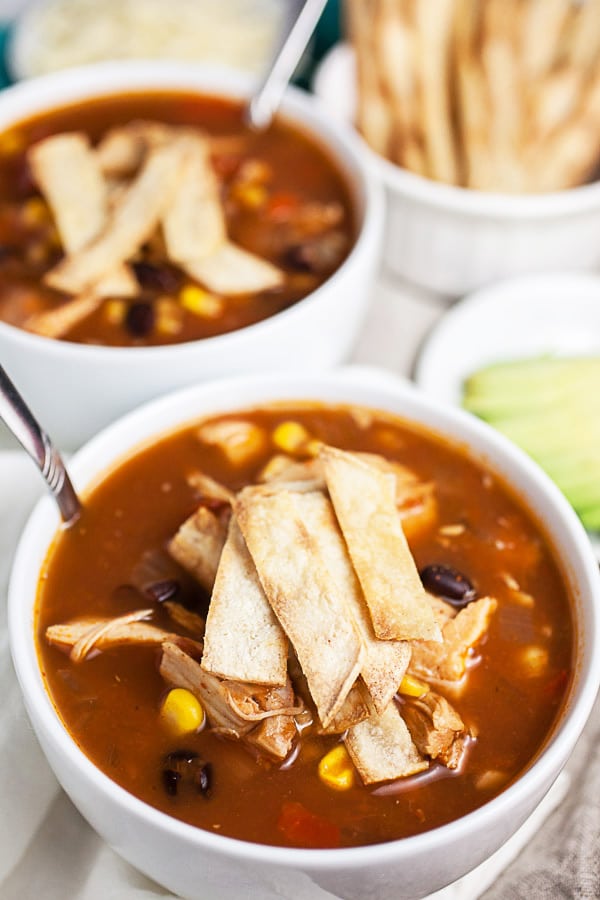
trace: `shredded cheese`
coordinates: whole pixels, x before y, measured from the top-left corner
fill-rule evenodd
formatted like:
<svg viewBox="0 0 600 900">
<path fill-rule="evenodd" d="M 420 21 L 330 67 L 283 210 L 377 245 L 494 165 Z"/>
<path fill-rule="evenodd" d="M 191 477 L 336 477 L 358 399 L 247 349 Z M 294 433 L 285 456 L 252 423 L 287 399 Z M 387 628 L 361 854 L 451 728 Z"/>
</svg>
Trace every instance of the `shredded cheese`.
<svg viewBox="0 0 600 900">
<path fill-rule="evenodd" d="M 273 51 L 284 22 L 287 5 L 276 0 L 176 0 L 105 0 L 100 4 L 95 0 L 48 0 L 31 8 L 20 20 L 13 39 L 11 67 L 17 77 L 31 77 L 64 68 L 109 59 L 145 59 L 166 58 L 190 61 L 213 62 L 259 73 Z"/>
</svg>

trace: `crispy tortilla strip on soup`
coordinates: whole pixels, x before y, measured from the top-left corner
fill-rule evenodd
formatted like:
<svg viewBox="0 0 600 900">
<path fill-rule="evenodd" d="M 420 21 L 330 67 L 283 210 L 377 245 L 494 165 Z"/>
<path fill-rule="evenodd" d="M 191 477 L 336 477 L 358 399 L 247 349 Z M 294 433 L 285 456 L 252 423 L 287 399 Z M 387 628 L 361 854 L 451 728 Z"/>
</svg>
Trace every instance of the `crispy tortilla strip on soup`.
<svg viewBox="0 0 600 900">
<path fill-rule="evenodd" d="M 206 625 L 202 665 L 205 670 L 229 679 L 275 685 L 285 685 L 287 678 L 287 640 L 267 600 L 235 517 L 231 517 L 227 540 L 222 551 L 215 579 Z"/>
<path fill-rule="evenodd" d="M 227 522 L 223 515 L 217 515 L 203 505 L 183 523 L 168 545 L 169 553 L 183 568 L 196 578 L 205 589 L 212 591 L 216 576 L 222 551 L 227 537 Z"/>
<path fill-rule="evenodd" d="M 364 648 L 364 658 L 361 669 L 361 674 L 377 712 L 383 712 L 394 696 L 409 664 L 411 649 L 409 643 L 404 641 L 383 641 L 376 638 L 363 595 L 349 557 L 347 549 L 336 521 L 330 501 L 322 493 L 312 493 L 307 495 L 304 502 L 305 520 L 310 533 L 317 536 L 329 571 L 341 588 L 348 602 L 348 611 L 359 632 Z"/>
<path fill-rule="evenodd" d="M 317 536 L 310 533 L 304 513 L 306 496 L 282 490 L 273 494 L 267 494 L 260 488 L 247 488 L 239 495 L 235 508 L 239 523 L 270 604 L 294 647 L 323 725 L 327 726 L 339 711 L 360 671 L 364 653 L 359 634 L 349 613 L 347 599 L 327 568 Z"/>
<path fill-rule="evenodd" d="M 413 835 L 455 820 L 489 801 L 528 768 L 560 717 L 573 668 L 573 634 L 568 589 L 536 520 L 501 481 L 458 447 L 383 413 L 353 407 L 281 403 L 269 407 L 214 416 L 164 436 L 116 467 L 87 497 L 80 521 L 57 536 L 40 583 L 37 616 L 38 652 L 51 697 L 74 740 L 100 769 L 140 799 L 188 823 L 230 837 L 282 846 L 358 846 Z"/>
<path fill-rule="evenodd" d="M 103 232 L 93 241 L 69 256 L 45 277 L 50 286 L 68 293 L 78 293 L 89 287 L 113 268 L 131 257 L 152 234 L 156 227 L 169 199 L 181 176 L 181 169 L 185 154 L 185 145 L 182 140 L 169 145 L 151 150 L 140 172 L 113 211 Z"/>
<path fill-rule="evenodd" d="M 374 715 L 349 729 L 345 739 L 345 743 L 349 753 L 365 784 L 369 784 L 393 780 L 415 774 L 428 768 L 428 762 L 419 754 L 408 729 L 398 710 L 394 704 L 390 704 L 382 714 Z"/>
<path fill-rule="evenodd" d="M 327 485 L 339 523 L 360 581 L 371 616 L 376 637 L 383 639 L 408 640 L 440 640 L 440 635 L 400 524 L 394 500 L 396 487 L 393 477 L 379 471 L 354 455 L 331 448 L 323 448 L 321 453 L 324 460 Z"/>
</svg>

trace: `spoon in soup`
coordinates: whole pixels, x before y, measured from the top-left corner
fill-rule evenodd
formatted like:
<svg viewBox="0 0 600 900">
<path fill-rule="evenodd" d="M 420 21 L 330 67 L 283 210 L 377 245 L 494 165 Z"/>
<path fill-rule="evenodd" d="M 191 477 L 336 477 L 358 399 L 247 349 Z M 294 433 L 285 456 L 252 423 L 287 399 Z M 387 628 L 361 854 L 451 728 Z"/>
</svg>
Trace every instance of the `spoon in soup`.
<svg viewBox="0 0 600 900">
<path fill-rule="evenodd" d="M 57 503 L 65 525 L 69 526 L 77 520 L 81 511 L 81 503 L 75 491 L 62 458 L 60 454 L 45 431 L 38 422 L 1 365 L 0 368 L 0 417 L 15 437 L 38 466 L 49 488 Z"/>
<path fill-rule="evenodd" d="M 260 131 L 268 128 L 284 94 L 286 88 L 302 56 L 325 7 L 327 0 L 305 0 L 297 17 L 294 21 L 278 52 L 271 63 L 265 76 L 249 101 L 246 113 L 246 120 L 253 129 Z"/>
</svg>

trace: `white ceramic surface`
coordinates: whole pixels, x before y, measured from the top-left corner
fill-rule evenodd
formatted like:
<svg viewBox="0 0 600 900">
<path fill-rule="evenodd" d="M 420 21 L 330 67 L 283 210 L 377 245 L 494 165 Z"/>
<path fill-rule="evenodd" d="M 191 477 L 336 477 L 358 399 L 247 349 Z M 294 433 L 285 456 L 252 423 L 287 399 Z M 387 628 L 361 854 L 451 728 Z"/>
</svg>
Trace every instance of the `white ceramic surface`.
<svg viewBox="0 0 600 900">
<path fill-rule="evenodd" d="M 282 115 L 322 145 L 348 181 L 354 201 L 359 235 L 346 261 L 322 286 L 296 305 L 259 323 L 219 337 L 170 346 L 150 348 L 114 348 L 80 345 L 39 337 L 0 322 L 0 360 L 56 442 L 62 447 L 75 448 L 114 418 L 146 400 L 177 387 L 218 376 L 277 369 L 282 371 L 327 369 L 345 359 L 353 346 L 365 315 L 379 261 L 383 219 L 383 200 L 381 190 L 368 175 L 364 157 L 351 130 L 332 119 L 310 95 L 290 88 L 282 105 Z M 155 61 L 106 63 L 58 73 L 18 84 L 0 94 L 0 131 L 34 114 L 66 104 L 113 93 L 164 89 L 193 90 L 238 98 L 246 97 L 252 86 L 249 76 L 222 69 Z"/>
<path fill-rule="evenodd" d="M 479 368 L 493 363 L 545 355 L 600 355 L 600 275 L 564 272 L 550 275 L 534 275 L 511 279 L 481 290 L 459 301 L 439 321 L 428 335 L 419 353 L 414 376 L 419 387 L 438 400 L 457 405 L 461 405 L 464 380 Z"/>
<path fill-rule="evenodd" d="M 385 187 L 387 198 L 387 225 L 385 234 L 384 259 L 391 270 L 414 283 L 448 295 L 460 295 L 488 284 L 495 280 L 530 272 L 566 269 L 592 269 L 600 264 L 600 182 L 549 194 L 513 195 L 482 192 L 442 184 L 412 173 L 386 160 L 362 142 L 372 172 Z M 330 111 L 342 118 L 353 118 L 355 98 L 355 72 L 351 49 L 339 44 L 325 59 L 315 77 L 314 90 Z"/>
<path fill-rule="evenodd" d="M 190 827 L 143 804 L 101 774 L 69 739 L 44 689 L 33 642 L 33 611 L 38 574 L 58 523 L 55 508 L 48 497 L 38 505 L 28 523 L 17 550 L 9 589 L 9 630 L 14 663 L 35 732 L 61 784 L 93 827 L 127 860 L 172 891 L 190 900 L 247 900 L 315 900 L 334 897 L 350 900 L 414 900 L 455 880 L 493 853 L 525 820 L 549 788 L 569 756 L 589 714 L 600 680 L 600 582 L 598 569 L 580 523 L 558 490 L 525 455 L 488 427 L 457 409 L 438 404 L 405 383 L 361 369 L 309 375 L 281 374 L 225 380 L 188 389 L 149 404 L 102 432 L 74 457 L 71 464 L 75 485 L 81 490 L 141 442 L 204 414 L 255 406 L 276 399 L 313 398 L 323 401 L 354 403 L 384 409 L 420 423 L 462 444 L 468 442 L 474 456 L 510 482 L 543 522 L 574 594 L 578 663 L 566 710 L 542 753 L 516 783 L 487 805 L 451 824 L 409 839 L 361 848 L 323 851 L 274 848 L 237 841 Z"/>
</svg>

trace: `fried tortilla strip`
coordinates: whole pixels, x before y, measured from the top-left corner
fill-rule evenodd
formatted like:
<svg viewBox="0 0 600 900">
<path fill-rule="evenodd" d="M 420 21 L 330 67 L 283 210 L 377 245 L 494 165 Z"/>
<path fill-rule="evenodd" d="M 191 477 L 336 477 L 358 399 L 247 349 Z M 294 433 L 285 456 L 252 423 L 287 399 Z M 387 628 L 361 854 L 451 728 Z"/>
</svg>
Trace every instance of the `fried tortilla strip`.
<svg viewBox="0 0 600 900">
<path fill-rule="evenodd" d="M 107 214 L 107 188 L 86 135 L 78 131 L 52 136 L 35 144 L 28 152 L 27 157 L 35 180 L 51 208 L 63 246 L 68 253 L 77 252 L 98 235 L 105 225 Z"/>
<path fill-rule="evenodd" d="M 532 86 L 531 95 L 532 119 L 531 124 L 535 142 L 543 142 L 575 113 L 580 100 L 583 88 L 583 74 L 580 70 L 573 67 L 563 67 L 558 70 L 549 74 L 537 84 Z"/>
<path fill-rule="evenodd" d="M 317 537 L 311 533 L 305 520 L 304 501 L 308 495 L 291 493 L 285 490 L 269 493 L 260 488 L 245 488 L 238 496 L 235 506 L 235 513 L 268 600 L 293 646 L 305 676 L 322 724 L 327 727 L 341 708 L 362 667 L 364 652 L 360 637 L 353 622 L 346 597 L 330 575 Z"/>
<path fill-rule="evenodd" d="M 373 64 L 373 59 L 377 58 L 377 45 L 374 41 L 374 31 L 372 27 L 375 20 L 378 3 L 373 0 L 355 0 L 347 5 L 349 34 L 355 50 L 357 80 L 358 84 L 356 119 L 357 127 L 371 147 L 380 154 L 388 156 L 391 130 L 391 120 L 389 106 L 381 88 L 376 70 Z"/>
<path fill-rule="evenodd" d="M 410 645 L 404 641 L 384 641 L 376 638 L 360 585 L 355 575 L 345 542 L 340 532 L 330 500 L 321 493 L 311 493 L 306 495 L 303 505 L 304 520 L 311 534 L 316 536 L 329 572 L 347 600 L 350 612 L 361 636 L 365 652 L 361 674 L 377 712 L 382 712 L 393 698 L 407 669 L 411 653 Z"/>
<path fill-rule="evenodd" d="M 211 163 L 209 142 L 199 135 L 187 134 L 185 138 L 186 151 L 180 180 L 170 199 L 163 216 L 162 222 L 167 254 L 171 261 L 178 265 L 203 259 L 214 253 L 227 240 L 225 218 L 219 193 L 219 186 Z"/>
<path fill-rule="evenodd" d="M 107 188 L 88 140 L 83 133 L 74 132 L 53 136 L 34 145 L 27 155 L 35 179 L 52 211 L 62 244 L 68 254 L 78 252 L 101 232 L 107 221 Z M 62 306 L 31 317 L 25 324 L 26 329 L 47 337 L 60 337 L 93 312 L 106 296 L 129 297 L 138 294 L 139 287 L 130 269 L 121 263 L 105 275 L 87 292 Z"/>
<path fill-rule="evenodd" d="M 517 51 L 518 22 L 520 14 L 518 0 L 487 0 L 483 6 L 484 30 L 481 52 L 482 64 L 486 79 L 491 110 L 490 127 L 489 189 L 506 192 L 518 192 L 528 188 L 526 173 L 521 164 L 521 150 L 524 140 L 523 88 Z"/>
<path fill-rule="evenodd" d="M 168 545 L 169 554 L 208 591 L 212 591 L 221 555 L 227 536 L 227 522 L 202 505 L 196 512 L 183 523 Z"/>
<path fill-rule="evenodd" d="M 215 293 L 227 296 L 265 291 L 281 286 L 284 280 L 283 272 L 269 262 L 230 242 L 226 241 L 219 246 L 216 251 L 205 257 L 182 262 L 182 268 L 193 278 Z"/>
<path fill-rule="evenodd" d="M 99 167 L 107 176 L 119 178 L 132 175 L 141 165 L 148 150 L 151 146 L 156 146 L 173 140 L 177 134 L 177 128 L 160 122 L 141 120 L 135 120 L 123 126 L 116 126 L 105 133 L 95 150 Z"/>
<path fill-rule="evenodd" d="M 409 668 L 410 672 L 427 680 L 459 681 L 465 673 L 469 651 L 483 636 L 488 628 L 491 617 L 497 607 L 497 601 L 493 598 L 485 597 L 470 603 L 454 617 L 447 620 L 442 629 L 443 640 L 441 644 L 427 641 L 414 644 Z"/>
<path fill-rule="evenodd" d="M 600 63 L 595 68 L 583 95 L 577 112 L 559 129 L 545 141 L 537 143 L 528 149 L 528 158 L 533 169 L 534 177 L 533 189 L 544 192 L 566 189 L 583 183 L 591 177 L 598 163 L 598 148 L 600 137 Z"/>
<path fill-rule="evenodd" d="M 422 697 L 406 704 L 403 708 L 402 714 L 417 748 L 421 754 L 432 759 L 437 759 L 451 769 L 456 769 L 459 765 L 466 747 L 469 735 L 461 717 L 445 698 L 431 690 Z"/>
<path fill-rule="evenodd" d="M 440 640 L 441 636 L 400 523 L 395 503 L 395 480 L 354 455 L 331 447 L 322 447 L 319 458 L 324 460 L 327 485 L 338 521 L 367 603 L 376 637 L 385 640 Z"/>
<path fill-rule="evenodd" d="M 349 728 L 369 717 L 373 711 L 373 707 L 368 689 L 361 679 L 359 678 L 350 691 L 340 710 L 326 728 L 321 726 L 318 733 L 325 734 L 342 734 Z"/>
<path fill-rule="evenodd" d="M 458 115 L 460 130 L 460 145 L 464 154 L 463 164 L 464 170 L 463 181 L 467 186 L 479 189 L 485 188 L 489 183 L 488 163 L 489 159 L 490 108 L 485 81 L 476 51 L 479 38 L 480 20 L 482 5 L 478 0 L 457 0 L 457 7 L 454 32 L 455 44 L 453 57 L 456 71 L 458 91 Z"/>
<path fill-rule="evenodd" d="M 393 0 L 380 0 L 374 21 L 365 26 L 372 31 L 376 52 L 363 62 L 366 68 L 378 70 L 382 94 L 388 101 L 387 115 L 389 122 L 388 148 L 387 153 L 396 162 L 422 174 L 426 174 L 426 162 L 419 140 L 419 129 L 417 121 L 417 107 L 415 69 L 416 42 L 413 29 L 407 19 L 407 10 Z M 378 66 L 373 63 L 375 59 L 379 60 Z"/>
<path fill-rule="evenodd" d="M 180 178 L 185 146 L 183 141 L 175 141 L 168 145 L 159 146 L 150 150 L 138 175 L 115 208 L 101 234 L 77 252 L 68 256 L 46 275 L 45 281 L 53 288 L 70 293 L 79 293 L 94 285 L 97 281 L 125 260 L 129 259 L 152 234 L 156 228 L 168 201 Z"/>
<path fill-rule="evenodd" d="M 369 784 L 393 780 L 415 774 L 428 768 L 429 764 L 419 753 L 412 739 L 409 731 L 395 703 L 391 703 L 382 714 L 372 716 L 349 729 L 345 742 L 348 752 L 364 783 Z"/>
<path fill-rule="evenodd" d="M 524 7 L 522 34 L 519 49 L 519 53 L 526 78 L 531 80 L 539 78 L 550 71 L 557 60 L 562 33 L 567 23 L 572 5 L 570 0 L 528 0 Z"/>
<path fill-rule="evenodd" d="M 185 688 L 195 695 L 205 709 L 210 725 L 229 736 L 240 738 L 247 734 L 257 724 L 253 721 L 247 721 L 234 712 L 228 701 L 229 693 L 226 686 L 217 678 L 204 671 L 199 663 L 172 642 L 165 642 L 163 646 L 162 656 L 159 670 L 162 677 L 170 686 Z"/>
<path fill-rule="evenodd" d="M 395 461 L 389 460 L 378 454 L 359 452 L 356 456 L 384 472 L 391 472 L 395 477 L 396 484 L 395 499 L 396 505 L 399 512 L 404 533 L 408 541 L 433 527 L 438 519 L 438 509 L 435 493 L 435 485 L 430 482 L 424 482 L 409 468 Z"/>
<path fill-rule="evenodd" d="M 450 104 L 450 89 L 449 76 L 451 39 L 455 9 L 455 0 L 419 0 L 415 5 L 415 17 L 417 44 L 415 57 L 420 75 L 421 99 L 423 119 L 423 135 L 428 162 L 428 172 L 435 179 L 451 184 L 456 184 L 458 179 L 457 161 L 455 153 Z"/>
<path fill-rule="evenodd" d="M 58 307 L 30 316 L 23 325 L 27 330 L 45 337 L 60 338 L 78 324 L 98 309 L 101 304 L 106 297 L 133 297 L 139 293 L 139 286 L 129 267 L 122 264 L 106 275 L 89 290 L 70 300 Z"/>
<path fill-rule="evenodd" d="M 205 670 L 222 677 L 238 681 L 269 685 L 285 685 L 287 677 L 287 639 L 265 596 L 253 562 L 234 515 L 231 517 L 227 539 L 220 558 L 207 618 L 202 665 Z"/>
<path fill-rule="evenodd" d="M 87 292 L 54 309 L 35 314 L 27 319 L 24 324 L 26 330 L 41 336 L 53 338 L 59 338 L 97 309 L 102 302 L 103 298 L 95 293 Z"/>
<path fill-rule="evenodd" d="M 596 64 L 600 50 L 600 3 L 596 0 L 587 0 L 579 5 L 570 31 L 568 44 L 567 57 L 570 63 L 580 70 L 588 69 Z"/>
</svg>

